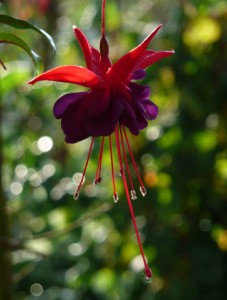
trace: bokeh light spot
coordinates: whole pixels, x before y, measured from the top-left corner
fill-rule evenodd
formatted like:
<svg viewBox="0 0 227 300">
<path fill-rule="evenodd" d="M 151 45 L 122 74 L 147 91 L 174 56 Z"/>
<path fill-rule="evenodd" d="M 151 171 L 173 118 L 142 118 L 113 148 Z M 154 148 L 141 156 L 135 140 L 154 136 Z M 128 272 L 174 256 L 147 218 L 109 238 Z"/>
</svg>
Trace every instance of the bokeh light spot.
<svg viewBox="0 0 227 300">
<path fill-rule="evenodd" d="M 206 232 L 211 230 L 212 226 L 211 220 L 206 218 L 202 219 L 201 219 L 199 223 L 199 227 L 201 231 Z"/>
<path fill-rule="evenodd" d="M 26 166 L 22 164 L 18 164 L 20 165 L 17 165 L 15 169 L 15 173 L 18 178 L 22 178 L 26 177 L 26 176 L 28 172 L 28 170 Z"/>
<path fill-rule="evenodd" d="M 11 193 L 15 195 L 17 195 L 21 194 L 21 193 L 23 189 L 22 184 L 18 182 L 13 182 L 10 186 Z"/>
<path fill-rule="evenodd" d="M 31 285 L 30 290 L 30 291 L 33 296 L 38 297 L 42 295 L 43 293 L 43 289 L 42 285 L 38 283 L 35 283 Z"/>
<path fill-rule="evenodd" d="M 69 245 L 68 249 L 69 253 L 73 256 L 77 256 L 81 255 L 84 251 L 84 248 L 82 244 L 80 243 L 72 243 L 74 244 Z"/>
<path fill-rule="evenodd" d="M 51 163 L 47 163 L 47 164 L 43 166 L 42 171 L 44 176 L 47 177 L 52 177 L 50 176 L 54 175 L 55 171 L 55 166 Z"/>
<path fill-rule="evenodd" d="M 186 30 L 183 35 L 183 39 L 185 44 L 190 47 L 205 47 L 205 46 L 213 43 L 218 40 L 221 34 L 221 28 L 218 22 L 215 20 L 211 18 L 207 17 L 202 17 L 195 19 L 191 22 Z"/>
<path fill-rule="evenodd" d="M 46 136 L 44 136 L 40 138 L 37 143 L 38 147 L 41 152 L 47 152 L 51 150 L 53 146 L 53 141 L 50 137 Z"/>
<path fill-rule="evenodd" d="M 78 186 L 79 185 L 82 178 L 83 176 L 82 185 L 85 181 L 85 175 L 84 178 L 82 173 L 75 173 L 73 176 L 73 182 Z"/>
</svg>

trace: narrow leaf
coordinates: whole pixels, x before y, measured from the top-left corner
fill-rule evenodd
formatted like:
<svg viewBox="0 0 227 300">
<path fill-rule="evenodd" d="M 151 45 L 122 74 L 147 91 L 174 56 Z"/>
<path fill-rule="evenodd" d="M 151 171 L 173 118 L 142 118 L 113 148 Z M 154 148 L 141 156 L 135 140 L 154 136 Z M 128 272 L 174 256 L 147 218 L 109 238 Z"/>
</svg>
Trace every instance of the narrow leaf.
<svg viewBox="0 0 227 300">
<path fill-rule="evenodd" d="M 12 17 L 8 15 L 2 14 L 0 14 L 0 23 L 2 23 L 8 25 L 17 29 L 23 29 L 21 30 L 30 29 L 34 30 L 42 35 L 48 42 L 52 48 L 53 52 L 54 55 L 56 51 L 56 47 L 53 39 L 47 32 L 35 25 L 27 21 Z"/>
<path fill-rule="evenodd" d="M 0 59 L 0 64 L 3 68 L 4 70 L 8 70 L 7 69 L 3 61 Z"/>
<path fill-rule="evenodd" d="M 23 49 L 31 58 L 34 64 L 35 68 L 37 72 L 40 72 L 42 68 L 42 61 L 40 57 L 32 50 L 29 47 L 24 41 L 15 35 L 13 34 L 2 32 L 0 32 L 0 43 L 7 43 L 16 45 Z"/>
</svg>

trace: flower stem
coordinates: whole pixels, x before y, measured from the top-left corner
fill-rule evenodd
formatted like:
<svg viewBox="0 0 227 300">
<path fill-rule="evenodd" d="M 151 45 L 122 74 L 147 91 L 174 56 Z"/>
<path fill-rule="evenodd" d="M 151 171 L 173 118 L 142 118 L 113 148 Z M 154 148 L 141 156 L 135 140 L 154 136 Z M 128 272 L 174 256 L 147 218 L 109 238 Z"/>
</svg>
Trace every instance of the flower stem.
<svg viewBox="0 0 227 300">
<path fill-rule="evenodd" d="M 102 35 L 104 38 L 105 34 L 105 14 L 106 0 L 103 0 L 102 3 Z"/>
</svg>

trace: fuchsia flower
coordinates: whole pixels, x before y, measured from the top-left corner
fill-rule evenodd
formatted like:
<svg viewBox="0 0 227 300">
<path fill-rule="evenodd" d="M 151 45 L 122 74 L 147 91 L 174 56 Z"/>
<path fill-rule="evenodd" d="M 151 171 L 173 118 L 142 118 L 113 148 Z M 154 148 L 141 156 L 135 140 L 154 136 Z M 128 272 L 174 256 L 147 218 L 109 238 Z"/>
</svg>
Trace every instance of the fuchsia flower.
<svg viewBox="0 0 227 300">
<path fill-rule="evenodd" d="M 173 54 L 175 51 L 159 51 L 147 50 L 148 45 L 163 25 L 160 25 L 139 45 L 126 54 L 113 64 L 111 62 L 109 56 L 109 48 L 105 33 L 105 7 L 106 1 L 102 0 L 102 34 L 100 42 L 100 52 L 91 46 L 82 31 L 76 27 L 73 28 L 76 37 L 82 49 L 86 63 L 86 68 L 79 66 L 61 66 L 50 70 L 32 79 L 29 83 L 33 84 L 39 81 L 47 80 L 71 83 L 83 86 L 89 88 L 87 92 L 70 93 L 64 95 L 58 99 L 54 106 L 53 111 L 56 118 L 61 120 L 61 125 L 66 137 L 65 139 L 67 143 L 75 143 L 88 137 L 92 137 L 87 159 L 85 165 L 82 178 L 75 194 L 75 199 L 78 198 L 80 189 L 83 181 L 92 150 L 95 137 L 101 136 L 102 140 L 94 184 L 101 182 L 101 171 L 103 150 L 105 141 L 108 140 L 110 152 L 112 180 L 113 188 L 113 197 L 115 202 L 119 200 L 116 188 L 114 171 L 113 146 L 113 137 L 115 137 L 115 143 L 117 151 L 120 171 L 132 220 L 137 238 L 145 269 L 146 278 L 152 278 L 152 272 L 146 261 L 141 241 L 136 222 L 131 200 L 137 198 L 129 168 L 128 159 L 126 155 L 126 149 L 128 150 L 131 161 L 140 184 L 141 195 L 146 196 L 146 190 L 143 183 L 137 166 L 133 156 L 126 130 L 127 127 L 133 135 L 138 135 L 140 130 L 144 129 L 148 124 L 147 120 L 151 120 L 155 119 L 158 113 L 158 107 L 152 102 L 148 98 L 150 94 L 150 87 L 133 82 L 139 80 L 145 77 L 145 69 L 157 61 Z"/>
</svg>

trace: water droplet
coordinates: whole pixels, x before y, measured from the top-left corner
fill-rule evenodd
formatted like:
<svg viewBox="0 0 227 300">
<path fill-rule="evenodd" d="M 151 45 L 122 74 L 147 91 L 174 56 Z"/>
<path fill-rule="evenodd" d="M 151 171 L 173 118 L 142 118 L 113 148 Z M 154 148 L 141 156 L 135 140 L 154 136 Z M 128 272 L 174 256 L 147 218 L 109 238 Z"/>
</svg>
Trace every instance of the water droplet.
<svg viewBox="0 0 227 300">
<path fill-rule="evenodd" d="M 132 200 L 136 200 L 137 198 L 136 191 L 135 190 L 131 190 L 130 193 L 131 194 L 131 198 Z"/>
<path fill-rule="evenodd" d="M 85 175 L 84 177 L 82 173 L 75 173 L 73 176 L 73 180 L 74 182 L 77 186 L 80 185 L 81 179 L 82 181 L 81 186 L 85 181 Z"/>
<path fill-rule="evenodd" d="M 115 203 L 117 203 L 119 199 L 118 193 L 114 193 L 113 198 Z"/>
<path fill-rule="evenodd" d="M 142 195 L 142 196 L 146 197 L 145 196 L 147 192 L 146 193 L 146 188 L 144 186 L 140 186 L 140 191 Z"/>
<path fill-rule="evenodd" d="M 79 197 L 79 192 L 76 192 L 74 195 L 74 200 L 77 200 Z"/>
</svg>

